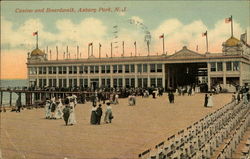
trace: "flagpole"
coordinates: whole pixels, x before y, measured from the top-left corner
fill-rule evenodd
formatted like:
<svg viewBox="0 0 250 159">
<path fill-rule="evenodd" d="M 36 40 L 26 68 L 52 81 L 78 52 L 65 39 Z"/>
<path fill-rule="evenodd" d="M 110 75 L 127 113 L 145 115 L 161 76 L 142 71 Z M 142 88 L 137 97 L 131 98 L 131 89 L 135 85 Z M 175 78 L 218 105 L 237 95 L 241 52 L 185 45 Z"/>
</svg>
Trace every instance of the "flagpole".
<svg viewBox="0 0 250 159">
<path fill-rule="evenodd" d="M 208 54 L 208 34 L 206 30 L 206 40 L 207 52 Z"/>
<path fill-rule="evenodd" d="M 231 35 L 233 38 L 233 19 L 231 14 Z"/>
<path fill-rule="evenodd" d="M 149 46 L 149 41 L 147 41 L 147 43 L 148 55 L 148 57 L 150 53 Z"/>
<path fill-rule="evenodd" d="M 137 51 L 136 44 L 136 40 L 134 44 L 135 46 L 135 58 L 137 55 Z"/>
<path fill-rule="evenodd" d="M 101 44 L 99 42 L 99 58 L 101 58 Z"/>
<path fill-rule="evenodd" d="M 51 50 L 50 51 L 50 61 L 52 59 Z"/>
<path fill-rule="evenodd" d="M 112 41 L 111 43 L 111 59 L 112 57 Z"/>
<path fill-rule="evenodd" d="M 90 46 L 88 43 L 88 58 L 89 58 Z"/>
<path fill-rule="evenodd" d="M 163 33 L 163 55 L 165 53 L 165 49 L 164 42 L 165 37 Z"/>
<path fill-rule="evenodd" d="M 77 60 L 79 57 L 79 46 L 77 44 Z"/>
<path fill-rule="evenodd" d="M 38 50 L 38 32 L 37 30 L 36 42 L 36 47 Z"/>
<path fill-rule="evenodd" d="M 93 56 L 93 44 L 92 42 L 91 49 L 91 56 Z"/>
<path fill-rule="evenodd" d="M 58 46 L 56 46 L 57 58 L 58 61 Z"/>
<path fill-rule="evenodd" d="M 122 44 L 123 48 L 123 52 L 122 56 L 124 57 L 124 40 Z"/>
<path fill-rule="evenodd" d="M 68 45 L 66 48 L 66 58 L 68 59 L 69 56 L 68 51 Z"/>
</svg>

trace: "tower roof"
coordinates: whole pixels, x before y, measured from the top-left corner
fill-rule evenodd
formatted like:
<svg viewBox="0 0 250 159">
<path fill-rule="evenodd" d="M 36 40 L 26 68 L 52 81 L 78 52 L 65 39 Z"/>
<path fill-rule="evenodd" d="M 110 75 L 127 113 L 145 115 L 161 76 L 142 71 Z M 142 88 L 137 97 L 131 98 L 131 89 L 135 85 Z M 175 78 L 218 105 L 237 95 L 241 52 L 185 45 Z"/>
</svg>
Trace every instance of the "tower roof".
<svg viewBox="0 0 250 159">
<path fill-rule="evenodd" d="M 41 50 L 38 48 L 37 48 L 35 49 L 31 52 L 31 56 L 44 55 L 46 54 Z"/>
<path fill-rule="evenodd" d="M 241 41 L 236 38 L 232 36 L 232 37 L 229 38 L 225 43 L 226 46 L 235 46 Z"/>
</svg>

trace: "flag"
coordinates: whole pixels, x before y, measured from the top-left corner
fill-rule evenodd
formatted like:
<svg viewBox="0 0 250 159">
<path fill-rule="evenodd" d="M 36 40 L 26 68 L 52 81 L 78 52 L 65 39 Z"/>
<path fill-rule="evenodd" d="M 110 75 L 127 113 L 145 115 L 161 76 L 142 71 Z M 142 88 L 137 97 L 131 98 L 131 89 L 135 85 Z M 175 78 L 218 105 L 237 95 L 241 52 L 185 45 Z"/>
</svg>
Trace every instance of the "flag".
<svg viewBox="0 0 250 159">
<path fill-rule="evenodd" d="M 93 44 L 94 43 L 89 43 L 88 46 L 92 46 Z"/>
<path fill-rule="evenodd" d="M 247 33 L 242 33 L 244 34 L 241 34 L 240 40 L 245 43 L 247 42 Z"/>
<path fill-rule="evenodd" d="M 162 38 L 164 38 L 164 34 L 160 35 L 162 36 L 159 36 L 160 40 Z"/>
<path fill-rule="evenodd" d="M 99 47 L 101 47 L 102 46 L 99 42 Z"/>
<path fill-rule="evenodd" d="M 225 19 L 225 23 L 230 23 L 232 21 L 232 17 L 227 18 Z"/>
<path fill-rule="evenodd" d="M 207 36 L 207 31 L 203 33 L 202 32 L 202 37 Z"/>
<path fill-rule="evenodd" d="M 33 36 L 38 35 L 38 30 L 37 32 L 33 32 Z"/>
</svg>

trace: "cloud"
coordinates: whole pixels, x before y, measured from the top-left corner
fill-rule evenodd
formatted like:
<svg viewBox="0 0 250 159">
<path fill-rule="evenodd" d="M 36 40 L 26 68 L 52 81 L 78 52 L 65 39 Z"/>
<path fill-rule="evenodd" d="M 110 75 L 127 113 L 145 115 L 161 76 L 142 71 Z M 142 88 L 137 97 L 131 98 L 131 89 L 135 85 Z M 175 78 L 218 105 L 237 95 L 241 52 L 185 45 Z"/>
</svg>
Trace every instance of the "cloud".
<svg viewBox="0 0 250 159">
<path fill-rule="evenodd" d="M 176 51 L 180 50 L 183 46 L 187 46 L 190 49 L 195 51 L 198 45 L 199 52 L 203 53 L 206 52 L 206 38 L 201 36 L 203 32 L 208 31 L 209 52 L 221 52 L 222 48 L 222 43 L 226 41 L 230 36 L 230 24 L 225 24 L 224 19 L 218 20 L 212 28 L 208 28 L 201 20 L 196 20 L 188 24 L 183 24 L 177 19 L 170 19 L 161 23 L 156 29 L 152 31 L 153 39 L 153 50 L 160 50 L 162 53 L 162 41 L 158 37 L 164 33 L 165 35 L 165 41 L 166 49 L 168 53 L 172 54 Z M 234 23 L 234 36 L 239 39 L 240 38 L 240 34 L 244 32 L 244 30 L 236 20 Z"/>
<path fill-rule="evenodd" d="M 130 19 L 134 21 L 134 22 L 143 23 L 143 19 L 139 18 L 141 17 L 136 16 L 132 16 Z"/>
<path fill-rule="evenodd" d="M 94 18 L 86 18 L 78 23 L 74 23 L 69 19 L 60 19 L 55 22 L 55 28 L 59 31 L 53 33 L 46 31 L 44 26 L 40 19 L 30 19 L 26 21 L 14 30 L 12 22 L 9 21 L 2 17 L 2 21 L 1 26 L 2 34 L 1 38 L 2 46 L 8 46 L 8 48 L 21 48 L 27 51 L 31 51 L 31 49 L 35 47 L 35 37 L 32 36 L 32 32 L 38 30 L 39 32 L 39 45 L 41 49 L 45 49 L 47 45 L 54 53 L 55 49 L 55 46 L 58 46 L 61 54 L 66 51 L 66 45 L 69 45 L 70 52 L 75 54 L 77 45 L 80 45 L 80 51 L 87 57 L 87 47 L 88 43 L 93 42 L 94 44 L 94 52 L 98 53 L 98 43 L 102 43 L 102 52 L 109 53 L 110 51 L 110 42 L 114 40 L 108 31 L 108 26 L 103 24 L 102 20 Z M 230 37 L 230 24 L 224 23 L 224 19 L 218 20 L 212 28 L 207 28 L 203 21 L 197 20 L 191 22 L 187 24 L 184 24 L 177 19 L 172 18 L 164 21 L 157 27 L 154 29 L 150 30 L 152 38 L 150 46 L 151 54 L 162 53 L 162 40 L 158 37 L 164 33 L 165 37 L 165 47 L 168 53 L 171 54 L 180 49 L 185 45 L 194 51 L 198 45 L 199 52 L 206 52 L 206 45 L 205 38 L 200 35 L 208 29 L 209 51 L 212 52 L 221 52 L 221 44 Z M 144 22 L 144 20 L 137 16 L 133 16 L 129 19 L 139 23 L 134 23 L 119 27 L 119 33 L 118 31 L 119 38 L 118 43 L 115 44 L 120 55 L 122 51 L 122 41 L 126 41 L 125 51 L 127 54 L 134 53 L 134 41 L 137 41 L 137 48 L 141 55 L 147 55 L 147 46 L 144 40 L 145 30 L 141 29 L 139 24 Z M 244 30 L 238 22 L 234 20 L 234 34 L 237 39 L 240 35 Z"/>
</svg>

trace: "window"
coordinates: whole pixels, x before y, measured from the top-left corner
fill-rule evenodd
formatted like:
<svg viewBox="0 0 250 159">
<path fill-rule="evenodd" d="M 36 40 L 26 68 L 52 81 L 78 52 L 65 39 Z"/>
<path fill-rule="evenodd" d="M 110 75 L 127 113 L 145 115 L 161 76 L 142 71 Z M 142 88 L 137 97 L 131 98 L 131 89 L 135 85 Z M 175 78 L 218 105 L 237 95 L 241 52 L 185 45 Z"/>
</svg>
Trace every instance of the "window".
<svg viewBox="0 0 250 159">
<path fill-rule="evenodd" d="M 125 73 L 129 73 L 129 65 L 125 65 Z"/>
<path fill-rule="evenodd" d="M 110 87 L 110 79 L 106 79 L 106 86 L 109 87 Z"/>
<path fill-rule="evenodd" d="M 110 73 L 110 65 L 106 65 L 106 73 Z"/>
<path fill-rule="evenodd" d="M 117 65 L 113 65 L 113 73 L 117 73 Z"/>
<path fill-rule="evenodd" d="M 156 79 L 155 78 L 151 78 L 150 81 L 151 87 L 156 87 Z"/>
<path fill-rule="evenodd" d="M 88 87 L 88 79 L 84 79 L 84 87 Z"/>
<path fill-rule="evenodd" d="M 43 67 L 43 74 L 47 74 L 47 68 L 45 67 Z"/>
<path fill-rule="evenodd" d="M 67 74 L 67 67 L 65 66 L 63 66 L 63 74 Z"/>
<path fill-rule="evenodd" d="M 117 86 L 117 79 L 113 79 L 113 87 L 116 88 Z"/>
<path fill-rule="evenodd" d="M 33 74 L 33 68 L 29 68 L 29 74 Z M 40 82 L 39 81 L 39 83 L 40 83 Z"/>
<path fill-rule="evenodd" d="M 129 78 L 126 78 L 125 81 L 125 87 L 128 88 L 130 87 L 130 83 Z"/>
<path fill-rule="evenodd" d="M 73 70 L 72 66 L 70 66 L 68 67 L 69 71 L 69 74 L 72 74 L 73 72 L 72 68 Z"/>
<path fill-rule="evenodd" d="M 49 79 L 49 87 L 52 87 L 52 79 Z"/>
<path fill-rule="evenodd" d="M 135 86 L 135 79 L 133 78 L 131 78 L 131 87 L 134 88 Z"/>
<path fill-rule="evenodd" d="M 43 79 L 43 86 L 42 84 L 43 87 L 47 86 L 47 80 L 45 79 Z"/>
<path fill-rule="evenodd" d="M 148 79 L 147 78 L 143 78 L 143 86 L 144 88 L 148 87 Z"/>
<path fill-rule="evenodd" d="M 60 65 L 58 68 L 58 74 L 62 74 L 62 67 Z M 62 85 L 61 84 L 61 86 L 62 86 Z"/>
<path fill-rule="evenodd" d="M 162 78 L 157 78 L 157 87 L 162 87 L 163 86 L 162 83 Z"/>
<path fill-rule="evenodd" d="M 162 64 L 157 64 L 157 72 L 162 72 Z"/>
<path fill-rule="evenodd" d="M 49 74 L 52 74 L 52 67 L 49 67 Z"/>
<path fill-rule="evenodd" d="M 63 86 L 62 81 L 62 79 L 59 79 L 59 88 L 61 88 Z"/>
<path fill-rule="evenodd" d="M 88 66 L 84 66 L 84 73 L 87 74 L 88 74 Z"/>
<path fill-rule="evenodd" d="M 53 82 L 52 85 L 54 87 L 56 87 L 57 83 L 56 79 L 53 79 L 52 82 Z"/>
<path fill-rule="evenodd" d="M 39 74 L 42 74 L 43 72 L 43 68 L 41 67 L 39 67 Z"/>
<path fill-rule="evenodd" d="M 29 74 L 33 75 L 31 74 L 37 74 L 37 70 L 36 69 L 38 68 L 34 67 L 30 67 L 32 68 L 29 68 Z"/>
<path fill-rule="evenodd" d="M 137 72 L 140 73 L 142 72 L 142 64 L 138 64 L 137 67 Z"/>
<path fill-rule="evenodd" d="M 79 82 L 81 88 L 82 87 L 84 86 L 84 79 L 80 79 L 80 84 Z"/>
<path fill-rule="evenodd" d="M 67 87 L 67 79 L 63 79 L 63 87 Z"/>
<path fill-rule="evenodd" d="M 76 74 L 77 74 L 77 66 L 73 66 L 73 73 Z"/>
<path fill-rule="evenodd" d="M 106 84 L 105 83 L 105 79 L 101 79 L 101 86 L 105 86 Z"/>
<path fill-rule="evenodd" d="M 74 86 L 72 85 L 73 83 L 73 79 L 69 79 L 69 87 L 70 87 Z"/>
<path fill-rule="evenodd" d="M 94 66 L 90 66 L 90 73 L 94 73 Z"/>
<path fill-rule="evenodd" d="M 156 72 L 155 64 L 150 64 L 150 72 Z"/>
<path fill-rule="evenodd" d="M 133 73 L 135 72 L 135 66 L 136 65 L 132 64 L 130 66 L 130 72 Z"/>
<path fill-rule="evenodd" d="M 121 87 L 123 86 L 123 79 L 121 78 L 119 78 L 118 82 L 118 86 Z"/>
<path fill-rule="evenodd" d="M 209 64 L 211 64 L 211 70 L 210 68 L 211 72 L 215 72 L 216 70 L 216 64 L 217 63 L 213 62 Z"/>
<path fill-rule="evenodd" d="M 73 79 L 73 86 L 76 87 L 77 85 L 77 79 Z"/>
<path fill-rule="evenodd" d="M 232 66 L 231 62 L 226 62 L 226 71 L 232 71 Z"/>
<path fill-rule="evenodd" d="M 99 66 L 95 66 L 95 73 L 99 73 Z"/>
<path fill-rule="evenodd" d="M 234 62 L 233 63 L 233 71 L 239 71 L 240 70 L 239 63 L 240 62 L 236 61 Z"/>
<path fill-rule="evenodd" d="M 118 73 L 123 73 L 123 67 L 122 69 L 123 65 L 118 65 Z"/>
<path fill-rule="evenodd" d="M 53 67 L 53 74 L 57 74 L 57 67 Z"/>
<path fill-rule="evenodd" d="M 83 74 L 84 72 L 84 67 L 83 66 L 79 66 L 79 74 Z"/>
<path fill-rule="evenodd" d="M 223 66 L 222 62 L 217 62 L 217 71 L 223 71 Z"/>
<path fill-rule="evenodd" d="M 138 78 L 138 87 L 141 88 L 142 86 L 142 78 Z"/>
<path fill-rule="evenodd" d="M 105 73 L 105 65 L 102 65 L 101 68 L 101 73 Z"/>
<path fill-rule="evenodd" d="M 39 79 L 39 87 L 42 87 L 42 79 Z"/>
<path fill-rule="evenodd" d="M 148 72 L 148 69 L 147 64 L 143 64 L 143 72 Z"/>
</svg>

